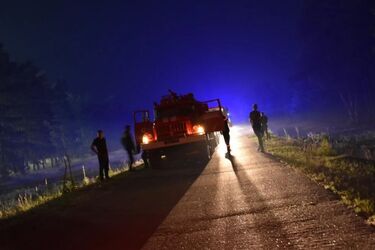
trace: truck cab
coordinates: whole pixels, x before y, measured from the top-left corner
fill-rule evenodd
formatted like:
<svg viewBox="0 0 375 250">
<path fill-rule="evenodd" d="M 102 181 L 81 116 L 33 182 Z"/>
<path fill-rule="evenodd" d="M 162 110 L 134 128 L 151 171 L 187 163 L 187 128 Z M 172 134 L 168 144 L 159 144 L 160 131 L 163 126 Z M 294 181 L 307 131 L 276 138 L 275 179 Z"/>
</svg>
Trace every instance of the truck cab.
<svg viewBox="0 0 375 250">
<path fill-rule="evenodd" d="M 209 160 L 217 145 L 219 139 L 218 132 L 223 131 L 225 117 L 222 111 L 223 110 L 219 99 L 215 99 L 207 101 L 197 101 L 192 93 L 184 95 L 177 95 L 174 91 L 169 91 L 169 94 L 162 97 L 159 103 L 154 102 L 154 118 L 152 121 L 148 110 L 142 110 L 134 112 L 135 134 L 136 142 L 143 151 L 145 164 L 148 164 L 155 168 L 160 167 L 164 160 L 176 158 L 181 159 L 195 155 L 203 158 Z"/>
</svg>

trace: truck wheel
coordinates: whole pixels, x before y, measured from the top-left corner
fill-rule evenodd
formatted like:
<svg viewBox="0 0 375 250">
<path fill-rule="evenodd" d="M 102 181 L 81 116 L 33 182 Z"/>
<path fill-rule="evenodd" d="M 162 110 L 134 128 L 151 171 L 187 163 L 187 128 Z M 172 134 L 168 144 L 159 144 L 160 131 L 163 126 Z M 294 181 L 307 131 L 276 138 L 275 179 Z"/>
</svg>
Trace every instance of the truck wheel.
<svg viewBox="0 0 375 250">
<path fill-rule="evenodd" d="M 147 168 L 148 168 L 150 164 L 149 163 L 149 152 L 147 151 L 143 151 L 141 155 L 142 159 L 144 163 L 144 167 Z"/>
<path fill-rule="evenodd" d="M 215 135 L 216 144 L 219 145 L 220 143 L 220 133 L 216 132 Z"/>
<path fill-rule="evenodd" d="M 211 134 L 207 134 L 207 143 L 209 151 L 209 153 L 210 159 L 211 157 L 214 152 L 217 145 L 216 138 L 214 133 L 209 133 Z"/>
<path fill-rule="evenodd" d="M 205 143 L 207 142 L 203 143 L 202 143 L 200 147 L 201 148 L 200 153 L 201 151 L 201 157 L 203 160 L 207 160 L 207 161 L 211 159 L 211 151 L 209 143 Z"/>
<path fill-rule="evenodd" d="M 213 132 L 210 137 L 210 143 L 211 155 L 213 154 L 218 144 L 216 135 Z"/>
<path fill-rule="evenodd" d="M 150 166 L 151 164 L 151 168 L 160 168 L 161 166 L 161 157 L 160 152 L 155 150 L 156 151 L 149 151 L 148 157 L 149 163 Z"/>
</svg>

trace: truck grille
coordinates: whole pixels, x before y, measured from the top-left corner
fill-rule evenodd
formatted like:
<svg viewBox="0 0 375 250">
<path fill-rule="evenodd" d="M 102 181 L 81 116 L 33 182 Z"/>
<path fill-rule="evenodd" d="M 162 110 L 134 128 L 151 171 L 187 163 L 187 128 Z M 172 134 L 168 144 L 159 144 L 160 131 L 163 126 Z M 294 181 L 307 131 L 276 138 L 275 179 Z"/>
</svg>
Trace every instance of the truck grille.
<svg viewBox="0 0 375 250">
<path fill-rule="evenodd" d="M 158 124 L 157 129 L 156 127 L 157 132 L 158 140 L 162 140 L 174 138 L 183 137 L 187 133 L 186 130 L 186 126 L 185 122 L 165 122 L 167 123 L 162 123 Z"/>
</svg>

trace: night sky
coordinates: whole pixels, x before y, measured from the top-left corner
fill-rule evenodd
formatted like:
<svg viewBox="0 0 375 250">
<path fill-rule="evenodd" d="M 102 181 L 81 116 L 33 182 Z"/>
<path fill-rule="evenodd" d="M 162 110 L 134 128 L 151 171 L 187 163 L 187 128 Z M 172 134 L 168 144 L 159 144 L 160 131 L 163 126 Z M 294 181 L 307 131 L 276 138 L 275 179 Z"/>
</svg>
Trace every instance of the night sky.
<svg viewBox="0 0 375 250">
<path fill-rule="evenodd" d="M 15 61 L 30 61 L 45 70 L 50 80 L 64 82 L 68 91 L 86 98 L 95 119 L 114 124 L 130 123 L 132 110 L 152 108 L 152 103 L 172 89 L 181 94 L 191 92 L 200 100 L 219 98 L 229 108 L 234 121 L 245 121 L 253 103 L 258 103 L 261 110 L 273 117 L 284 117 L 297 112 L 308 113 L 331 109 L 337 114 L 345 113 L 345 107 L 338 94 L 359 92 L 351 99 L 372 100 L 369 86 L 374 85 L 374 58 L 368 50 L 374 41 L 371 30 L 375 27 L 374 16 L 371 12 L 371 1 L 302 1 L 296 0 L 270 1 L 109 1 L 95 1 L 91 3 L 84 1 L 8 1 L 2 4 L 0 10 L 0 41 Z M 357 88 L 362 82 L 367 82 L 366 86 Z M 373 105 L 367 101 L 367 110 Z"/>
<path fill-rule="evenodd" d="M 288 79 L 295 65 L 298 48 L 296 33 L 300 10 L 299 1 L 195 1 L 110 1 L 95 1 L 91 3 L 84 1 L 9 1 L 2 5 L 0 11 L 0 40 L 13 59 L 20 61 L 29 60 L 46 71 L 50 80 L 63 80 L 72 92 L 89 96 L 94 108 L 96 101 L 107 104 L 109 114 L 114 120 L 130 113 L 137 108 L 150 108 L 154 100 L 158 100 L 170 88 L 180 93 L 193 92 L 200 99 L 221 98 L 237 120 L 245 120 L 252 103 L 257 102 L 268 112 L 276 111 L 284 97 L 268 90 L 288 86 Z"/>
</svg>

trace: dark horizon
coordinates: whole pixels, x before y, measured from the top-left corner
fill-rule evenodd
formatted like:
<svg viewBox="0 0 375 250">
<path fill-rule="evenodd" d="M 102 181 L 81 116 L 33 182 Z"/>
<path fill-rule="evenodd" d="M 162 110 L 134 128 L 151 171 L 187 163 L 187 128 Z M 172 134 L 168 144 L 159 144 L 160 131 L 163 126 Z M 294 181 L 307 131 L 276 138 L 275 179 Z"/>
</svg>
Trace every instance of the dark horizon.
<svg viewBox="0 0 375 250">
<path fill-rule="evenodd" d="M 258 103 L 263 110 L 273 116 L 301 116 L 305 112 L 316 112 L 322 109 L 335 113 L 345 111 L 339 92 L 351 93 L 362 79 L 357 75 L 374 68 L 373 55 L 370 50 L 374 39 L 371 35 L 370 29 L 374 22 L 370 1 L 344 1 L 340 4 L 308 1 L 252 1 L 241 1 L 230 5 L 223 1 L 211 3 L 170 2 L 141 4 L 125 2 L 120 2 L 110 5 L 103 2 L 94 4 L 38 1 L 31 3 L 24 1 L 22 9 L 17 2 L 6 3 L 0 12 L 0 41 L 15 61 L 30 61 L 45 71 L 50 81 L 61 81 L 68 91 L 86 98 L 90 107 L 106 120 L 120 122 L 125 120 L 122 116 L 140 108 L 148 108 L 171 88 L 181 94 L 193 92 L 199 100 L 221 98 L 224 105 L 229 107 L 236 121 L 244 122 L 253 103 Z M 367 65 L 356 63 L 358 57 L 368 58 Z M 328 61 L 323 53 L 331 53 L 332 60 Z M 341 76 L 336 75 L 349 69 L 353 71 Z M 353 78 L 347 82 L 343 82 L 343 78 Z M 348 46 L 356 47 L 347 52 Z M 320 60 L 323 69 L 318 69 Z M 331 65 L 331 69 L 323 68 Z"/>
<path fill-rule="evenodd" d="M 283 124 L 292 126 L 302 123 L 321 128 L 359 124 L 373 124 L 374 86 L 374 37 L 371 31 L 375 26 L 373 11 L 375 5 L 370 1 L 343 1 L 339 3 L 320 1 L 270 1 L 241 1 L 230 4 L 226 1 L 206 2 L 174 1 L 137 3 L 119 1 L 115 3 L 98 2 L 87 4 L 82 2 L 72 3 L 60 1 L 21 1 L 4 3 L 0 12 L 0 42 L 12 61 L 19 63 L 29 61 L 43 72 L 51 84 L 57 82 L 63 92 L 71 93 L 79 111 L 82 122 L 94 134 L 99 127 L 118 135 L 125 124 L 132 124 L 132 111 L 142 109 L 152 110 L 152 104 L 171 89 L 180 94 L 193 93 L 198 100 L 220 98 L 224 106 L 228 107 L 235 123 L 245 123 L 254 102 L 270 117 L 270 125 L 278 128 Z"/>
<path fill-rule="evenodd" d="M 221 98 L 224 104 L 230 108 L 239 122 L 247 115 L 252 103 L 258 102 L 268 112 L 272 112 L 278 104 L 272 105 L 264 93 L 267 89 L 289 84 L 288 79 L 296 62 L 298 50 L 296 36 L 301 4 L 295 1 L 289 1 L 281 3 L 271 1 L 260 3 L 246 1 L 229 5 L 224 2 L 214 4 L 202 3 L 191 4 L 187 2 L 157 4 L 152 2 L 145 4 L 118 3 L 112 5 L 101 3 L 88 6 L 84 4 L 50 3 L 41 1 L 34 3 L 22 3 L 26 6 L 20 10 L 17 3 L 8 3 L 1 9 L 0 30 L 0 40 L 13 59 L 17 61 L 30 61 L 47 72 L 49 80 L 65 82 L 68 91 L 79 95 L 88 96 L 90 100 L 89 106 L 96 107 L 94 99 L 99 98 L 105 102 L 114 120 L 122 120 L 116 112 L 128 113 L 136 109 L 149 107 L 171 88 L 182 94 L 192 92 L 200 99 Z M 282 102 L 283 96 L 278 97 L 272 92 L 272 98 L 278 103 Z M 273 2 L 274 9 L 267 7 Z M 36 12 L 27 12 L 33 8 Z"/>
</svg>

